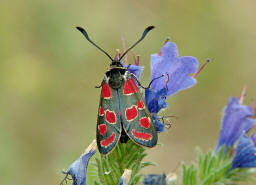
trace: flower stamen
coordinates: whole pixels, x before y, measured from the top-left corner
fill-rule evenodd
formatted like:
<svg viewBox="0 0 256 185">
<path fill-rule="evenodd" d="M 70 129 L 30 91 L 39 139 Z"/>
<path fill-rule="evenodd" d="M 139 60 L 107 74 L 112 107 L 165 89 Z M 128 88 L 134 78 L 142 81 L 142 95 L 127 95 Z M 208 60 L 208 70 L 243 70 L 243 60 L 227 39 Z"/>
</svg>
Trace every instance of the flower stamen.
<svg viewBox="0 0 256 185">
<path fill-rule="evenodd" d="M 164 46 L 168 41 L 169 43 L 170 38 L 169 35 L 164 42 L 163 45 Z M 162 55 L 161 50 L 158 55 L 161 56 Z"/>
<path fill-rule="evenodd" d="M 208 58 L 206 61 L 199 69 L 196 73 L 192 75 L 192 78 L 196 78 L 199 74 L 206 66 L 211 60 Z"/>
<path fill-rule="evenodd" d="M 246 90 L 247 92 L 248 85 L 246 84 L 243 89 L 239 98 L 239 103 L 242 104 L 245 96 L 246 94 Z"/>
<path fill-rule="evenodd" d="M 164 45 L 171 39 L 170 36 L 168 36 L 163 44 Z"/>
<path fill-rule="evenodd" d="M 140 60 L 140 55 L 137 55 L 135 63 L 135 65 L 139 66 Z"/>
<path fill-rule="evenodd" d="M 114 57 L 115 60 L 118 60 L 120 57 L 120 49 L 116 49 L 116 53 Z"/>
<path fill-rule="evenodd" d="M 170 79 L 169 74 L 167 71 L 166 75 L 167 75 L 166 86 L 167 92 L 168 90 L 168 84 Z"/>
<path fill-rule="evenodd" d="M 126 48 L 125 39 L 123 35 L 121 37 L 122 42 L 123 52 L 127 51 L 126 50 Z M 126 54 L 124 57 L 124 64 L 127 65 L 128 65 L 128 61 L 127 56 Z"/>
</svg>

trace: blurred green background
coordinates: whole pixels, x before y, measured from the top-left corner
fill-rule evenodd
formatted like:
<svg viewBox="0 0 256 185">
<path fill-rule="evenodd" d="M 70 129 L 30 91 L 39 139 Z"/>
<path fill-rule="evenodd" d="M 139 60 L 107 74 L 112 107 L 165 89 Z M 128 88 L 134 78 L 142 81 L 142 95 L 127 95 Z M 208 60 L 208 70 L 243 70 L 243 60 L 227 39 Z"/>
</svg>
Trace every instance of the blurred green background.
<svg viewBox="0 0 256 185">
<path fill-rule="evenodd" d="M 165 144 L 148 151 L 149 155 L 147 159 L 157 162 L 159 166 L 148 168 L 145 173 L 151 172 L 158 173 L 174 171 L 179 161 L 189 161 L 195 158 L 195 146 L 201 146 L 204 151 L 214 148 L 220 127 L 221 113 L 228 100 L 229 96 L 238 96 L 246 83 L 249 87 L 245 103 L 250 103 L 251 99 L 255 98 L 256 40 L 256 2 L 252 0 L 243 1 L 233 0 L 216 0 L 212 1 L 198 0 L 191 1 L 187 0 L 127 0 L 93 1 L 85 0 L 71 1 L 49 0 L 39 1 L 31 0 L 21 1 L 0 1 L 0 17 L 1 21 L 0 34 L 0 168 L 1 184 L 10 185 L 16 184 L 23 185 L 48 185 L 59 184 L 63 177 L 60 171 L 67 168 L 84 150 L 95 137 L 95 129 L 100 90 L 93 87 L 100 83 L 109 65 L 109 59 L 87 42 L 74 27 L 79 25 L 86 28 L 91 38 L 113 56 L 116 48 L 121 48 L 121 34 L 125 36 L 128 47 L 139 37 L 146 26 L 155 25 L 156 29 L 152 31 L 144 41 L 133 50 L 141 56 L 141 64 L 146 66 L 142 79 L 143 84 L 147 84 L 150 79 L 150 71 L 149 67 L 150 55 L 159 51 L 166 37 L 171 35 L 171 40 L 177 43 L 179 50 L 180 56 L 196 56 L 201 64 L 209 57 L 213 60 L 198 77 L 198 84 L 191 89 L 179 93 L 169 99 L 169 106 L 165 115 L 174 115 L 180 117 L 173 124 L 169 132 L 160 134 L 159 142 Z"/>
</svg>

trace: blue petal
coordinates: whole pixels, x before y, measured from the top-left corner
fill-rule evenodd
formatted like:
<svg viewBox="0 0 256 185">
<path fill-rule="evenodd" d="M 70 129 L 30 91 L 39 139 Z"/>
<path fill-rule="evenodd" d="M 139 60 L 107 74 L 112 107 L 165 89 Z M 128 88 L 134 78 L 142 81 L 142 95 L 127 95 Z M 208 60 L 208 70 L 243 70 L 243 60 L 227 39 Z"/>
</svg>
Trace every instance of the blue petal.
<svg viewBox="0 0 256 185">
<path fill-rule="evenodd" d="M 131 73 L 135 74 L 135 76 L 139 79 L 140 79 L 142 72 L 144 68 L 144 66 L 130 65 L 129 64 L 128 69 Z"/>
<path fill-rule="evenodd" d="M 254 121 L 255 121 L 252 117 L 254 113 L 253 112 L 252 108 L 249 106 L 241 105 L 239 102 L 238 98 L 232 96 L 229 100 L 228 104 L 224 111 L 224 116 L 222 122 L 222 124 L 220 133 L 218 143 L 216 150 L 218 151 L 219 150 L 221 146 L 225 144 L 226 148 L 230 146 L 231 147 L 232 147 L 238 138 L 242 135 L 243 131 L 247 132 L 253 125 Z"/>
<path fill-rule="evenodd" d="M 73 181 L 73 185 L 84 185 L 86 184 L 86 180 L 87 168 L 89 160 L 96 152 L 96 148 L 88 152 L 86 152 L 83 154 L 75 161 L 71 164 L 67 171 L 62 171 L 63 174 L 68 174 L 72 176 Z"/>
<path fill-rule="evenodd" d="M 256 133 L 254 133 L 251 137 L 252 140 L 255 146 L 256 146 Z"/>
<path fill-rule="evenodd" d="M 164 123 L 161 122 L 160 120 L 161 120 L 159 116 L 157 114 L 153 114 L 153 117 L 152 115 L 153 122 L 155 126 L 157 132 L 160 133 L 166 130 L 165 127 Z"/>
<path fill-rule="evenodd" d="M 155 90 L 150 88 L 146 88 L 148 89 L 145 89 L 145 97 L 146 105 L 148 109 L 151 113 L 158 113 L 162 108 L 166 108 L 168 105 L 167 101 L 166 103 L 166 98 L 167 90 L 168 89 L 164 88 L 158 91 Z"/>
<path fill-rule="evenodd" d="M 124 185 L 123 179 L 124 178 L 120 177 L 118 185 Z"/>
<path fill-rule="evenodd" d="M 128 71 L 129 71 L 135 75 L 139 80 L 140 78 L 140 77 L 144 68 L 144 66 L 139 66 L 131 64 L 129 65 L 124 65 L 122 61 L 121 63 L 124 67 L 128 69 Z"/>
<path fill-rule="evenodd" d="M 246 136 L 245 134 L 242 134 L 238 143 L 236 150 L 235 156 L 233 160 L 231 170 L 235 168 L 251 168 L 256 167 L 256 157 L 255 152 L 256 154 L 256 149 L 253 142 L 251 138 Z"/>
<path fill-rule="evenodd" d="M 168 184 L 166 182 L 166 175 L 164 173 L 161 175 L 155 174 L 151 174 L 144 176 L 144 180 L 143 181 L 144 185 L 164 185 Z"/>
<path fill-rule="evenodd" d="M 196 82 L 196 79 L 195 79 L 190 76 L 191 74 L 196 72 L 199 64 L 196 58 L 191 56 L 178 57 L 178 52 L 176 44 L 171 42 L 167 42 L 161 49 L 161 55 L 155 54 L 154 53 L 151 57 L 151 80 L 155 79 L 159 77 L 163 74 L 164 74 L 168 73 L 170 78 L 169 82 L 168 83 L 168 91 L 167 96 L 171 96 L 179 91 L 184 90 L 188 88 L 193 86 Z M 165 87 L 166 85 L 166 78 L 159 78 L 152 83 L 152 89 L 159 90 Z"/>
</svg>

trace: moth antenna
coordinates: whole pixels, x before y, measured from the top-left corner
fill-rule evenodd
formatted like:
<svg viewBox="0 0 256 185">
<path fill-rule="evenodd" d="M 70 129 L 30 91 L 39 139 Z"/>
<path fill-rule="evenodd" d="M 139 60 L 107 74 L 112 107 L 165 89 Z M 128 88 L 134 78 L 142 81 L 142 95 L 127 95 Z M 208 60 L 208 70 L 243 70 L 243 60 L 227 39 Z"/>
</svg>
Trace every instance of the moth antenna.
<svg viewBox="0 0 256 185">
<path fill-rule="evenodd" d="M 89 37 L 87 32 L 81 27 L 76 27 L 84 36 L 87 40 L 97 48 L 108 56 L 111 60 L 112 61 L 114 61 L 114 59 L 105 51 L 93 42 Z"/>
<path fill-rule="evenodd" d="M 150 88 L 152 83 L 156 80 L 164 76 L 164 74 L 162 74 L 162 75 L 153 79 L 152 79 L 147 88 Z"/>
<path fill-rule="evenodd" d="M 143 33 L 140 39 L 128 49 L 123 53 L 119 60 L 120 62 L 122 58 L 133 48 L 141 41 L 143 40 L 149 31 L 155 28 L 154 26 L 150 26 L 146 28 Z"/>
</svg>

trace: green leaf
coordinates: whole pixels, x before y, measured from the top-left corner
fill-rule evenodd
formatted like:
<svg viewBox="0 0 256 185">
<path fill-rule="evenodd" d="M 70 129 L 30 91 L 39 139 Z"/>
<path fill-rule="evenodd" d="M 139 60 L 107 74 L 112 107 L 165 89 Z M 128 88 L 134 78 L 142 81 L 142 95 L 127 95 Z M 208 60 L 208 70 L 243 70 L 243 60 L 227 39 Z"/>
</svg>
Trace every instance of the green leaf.
<svg viewBox="0 0 256 185">
<path fill-rule="evenodd" d="M 96 181 L 93 183 L 96 185 L 101 185 Z"/>
<path fill-rule="evenodd" d="M 116 147 L 109 155 L 105 156 L 101 156 L 101 160 L 96 159 L 96 163 L 98 168 L 98 174 L 100 181 L 101 184 L 108 185 L 113 185 L 118 184 L 118 182 L 125 169 L 131 169 L 132 171 L 131 178 L 130 182 L 133 184 L 137 184 L 142 176 L 143 175 L 139 173 L 141 169 L 151 165 L 155 165 L 154 163 L 150 162 L 142 162 L 142 161 L 147 155 L 144 148 L 138 145 L 131 141 L 128 141 L 128 142 L 124 144 L 119 142 Z"/>
<path fill-rule="evenodd" d="M 141 164 L 142 168 L 149 166 L 157 166 L 157 163 L 153 162 L 144 162 L 142 163 Z"/>
<path fill-rule="evenodd" d="M 211 156 L 209 162 L 207 169 L 207 170 L 206 174 L 210 174 L 213 169 L 214 169 L 216 162 L 216 157 L 215 156 Z"/>
<path fill-rule="evenodd" d="M 95 158 L 96 164 L 97 162 L 98 170 L 98 176 L 100 180 L 101 183 L 104 183 L 105 182 L 104 173 L 103 167 L 99 159 L 97 158 Z"/>
<path fill-rule="evenodd" d="M 182 163 L 183 172 L 182 181 L 182 185 L 188 185 L 188 178 L 189 180 L 188 175 L 187 168 L 184 163 L 183 165 Z"/>
<path fill-rule="evenodd" d="M 225 146 L 224 144 L 219 150 L 217 154 L 216 168 L 217 167 L 219 167 L 223 158 Z"/>
<path fill-rule="evenodd" d="M 214 175 L 213 174 L 209 176 L 203 181 L 202 185 L 211 185 L 213 183 L 214 179 Z"/>
<path fill-rule="evenodd" d="M 140 175 L 136 175 L 133 179 L 132 178 L 129 184 L 130 185 L 134 185 L 138 184 L 138 183 L 143 175 L 142 174 L 138 174 Z"/>
</svg>

